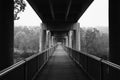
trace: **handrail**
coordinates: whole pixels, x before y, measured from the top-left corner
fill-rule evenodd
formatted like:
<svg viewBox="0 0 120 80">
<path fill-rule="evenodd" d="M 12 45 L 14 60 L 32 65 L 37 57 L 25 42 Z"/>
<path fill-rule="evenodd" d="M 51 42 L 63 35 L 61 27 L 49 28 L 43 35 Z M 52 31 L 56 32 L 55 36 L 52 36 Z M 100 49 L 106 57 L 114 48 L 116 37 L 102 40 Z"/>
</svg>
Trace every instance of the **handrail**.
<svg viewBox="0 0 120 80">
<path fill-rule="evenodd" d="M 104 59 L 91 54 L 87 54 L 88 53 L 82 52 L 82 51 L 78 51 L 78 50 L 69 47 L 66 48 L 69 48 L 75 51 L 77 51 L 78 53 L 80 53 L 92 58 L 93 59 L 97 60 L 97 61 L 101 61 L 101 62 L 115 68 L 120 70 L 120 65 L 116 64 L 112 62 L 110 62 L 111 61 L 105 60 Z M 66 47 L 66 46 L 65 46 Z"/>
<path fill-rule="evenodd" d="M 112 62 L 99 57 L 94 55 L 85 53 L 86 52 L 79 51 L 75 49 L 65 46 L 63 46 L 66 51 L 75 62 L 76 63 L 80 66 L 89 77 L 93 80 L 112 80 L 116 79 L 120 80 L 120 65 L 116 64 Z"/>
<path fill-rule="evenodd" d="M 27 61 L 32 59 L 38 56 L 40 54 L 33 54 L 33 55 L 29 57 L 24 59 L 24 61 Z"/>
<path fill-rule="evenodd" d="M 78 50 L 74 49 L 70 47 L 67 47 L 68 48 L 72 49 L 72 50 L 77 51 L 79 53 L 83 54 L 84 55 L 88 56 L 88 57 L 90 57 L 98 61 L 100 61 L 102 60 L 102 58 L 96 56 L 91 54 L 86 53 Z M 66 47 L 66 46 L 65 46 Z"/>
<path fill-rule="evenodd" d="M 20 61 L 14 64 L 9 67 L 4 69 L 1 71 L 0 72 L 0 76 L 2 76 L 6 74 L 8 72 L 9 72 L 19 66 L 25 63 L 25 61 L 23 60 Z"/>
<path fill-rule="evenodd" d="M 38 56 L 39 55 L 40 55 L 52 48 L 56 46 L 58 45 L 56 45 L 52 47 L 46 49 L 41 52 L 34 54 L 31 56 L 23 60 L 26 61 L 30 60 Z"/>
<path fill-rule="evenodd" d="M 26 77 L 28 75 L 28 77 L 29 77 L 29 75 L 31 75 L 31 74 L 29 74 L 29 72 L 25 72 L 28 71 L 28 70 L 25 69 L 29 69 L 30 66 L 29 66 L 30 65 L 29 62 L 31 62 L 31 61 L 34 62 L 34 60 L 31 60 L 35 58 L 36 58 L 35 60 L 35 62 L 37 62 L 37 63 L 34 64 L 39 65 L 39 67 L 38 66 L 36 66 L 36 70 L 39 71 L 41 69 L 41 67 L 43 67 L 43 65 L 48 61 L 48 59 L 51 55 L 48 56 L 47 55 L 41 55 L 45 53 L 47 54 L 53 53 L 56 47 L 57 47 L 57 45 L 54 46 L 44 50 L 44 51 L 37 53 L 27 58 L 24 59 L 10 66 L 9 67 L 2 70 L 2 71 L 0 71 L 0 80 L 3 76 L 6 76 L 6 73 L 7 75 L 11 75 L 11 74 L 9 74 L 9 72 L 11 73 L 12 70 L 12 73 L 13 73 L 13 71 L 17 71 L 17 70 L 15 70 L 16 68 L 24 69 L 23 71 L 24 71 L 24 74 L 23 75 Z M 41 62 L 38 62 L 39 61 L 39 59 L 42 59 L 42 64 L 38 64 L 41 63 Z M 39 56 L 44 57 L 45 56 L 46 57 L 46 59 L 43 58 L 43 59 L 39 57 Z M 34 80 L 30 78 L 30 79 L 29 78 L 27 80 L 29 79 L 29 80 Z M 34 72 L 35 69 L 32 71 L 31 72 Z M 23 66 L 21 67 L 21 65 Z M 26 68 L 27 66 L 28 68 Z M 12 76 L 14 75 L 12 74 Z M 26 80 L 26 78 L 24 78 Z M 38 73 L 38 72 L 35 72 Z M 28 73 L 28 74 L 25 74 Z M 52 52 L 51 51 L 52 51 Z M 38 57 L 37 56 L 38 56 Z M 37 57 L 37 58 L 36 57 Z M 39 58 L 38 57 L 39 57 Z M 41 61 L 41 60 L 40 60 Z M 34 66 L 33 67 L 34 67 Z M 40 69 L 39 68 L 40 68 Z M 25 71 L 24 71 L 25 70 Z M 33 73 L 32 73 L 33 74 Z M 18 76 L 18 75 L 17 75 Z M 19 80 L 19 79 L 18 80 Z"/>
<path fill-rule="evenodd" d="M 114 68 L 120 70 L 120 65 L 114 63 L 103 59 L 102 60 L 101 62 L 105 64 Z"/>
</svg>

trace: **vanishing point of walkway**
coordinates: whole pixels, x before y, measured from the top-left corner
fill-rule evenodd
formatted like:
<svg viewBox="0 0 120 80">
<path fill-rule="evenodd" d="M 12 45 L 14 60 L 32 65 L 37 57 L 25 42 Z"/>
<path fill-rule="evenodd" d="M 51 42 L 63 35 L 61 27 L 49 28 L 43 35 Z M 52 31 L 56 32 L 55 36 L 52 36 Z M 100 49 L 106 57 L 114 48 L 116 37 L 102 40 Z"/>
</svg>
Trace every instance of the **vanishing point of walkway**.
<svg viewBox="0 0 120 80">
<path fill-rule="evenodd" d="M 36 80 L 89 80 L 89 79 L 86 75 L 81 69 L 81 68 L 78 67 L 72 60 L 68 55 L 63 49 L 61 45 L 59 45 L 53 55 L 44 68 L 45 69 L 42 69 L 38 76 Z"/>
</svg>

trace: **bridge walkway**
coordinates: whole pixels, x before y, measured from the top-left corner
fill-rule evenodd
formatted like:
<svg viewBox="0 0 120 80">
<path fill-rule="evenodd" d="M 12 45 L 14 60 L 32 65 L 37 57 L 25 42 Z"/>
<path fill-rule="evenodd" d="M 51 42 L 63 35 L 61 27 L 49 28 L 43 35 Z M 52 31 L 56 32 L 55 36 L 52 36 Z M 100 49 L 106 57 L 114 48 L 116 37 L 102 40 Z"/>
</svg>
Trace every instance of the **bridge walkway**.
<svg viewBox="0 0 120 80">
<path fill-rule="evenodd" d="M 75 62 L 74 64 L 74 62 L 63 49 L 61 45 L 59 45 L 51 58 L 46 65 L 40 72 L 36 79 L 37 80 L 90 80 L 83 71 L 80 67 L 79 68 Z"/>
</svg>

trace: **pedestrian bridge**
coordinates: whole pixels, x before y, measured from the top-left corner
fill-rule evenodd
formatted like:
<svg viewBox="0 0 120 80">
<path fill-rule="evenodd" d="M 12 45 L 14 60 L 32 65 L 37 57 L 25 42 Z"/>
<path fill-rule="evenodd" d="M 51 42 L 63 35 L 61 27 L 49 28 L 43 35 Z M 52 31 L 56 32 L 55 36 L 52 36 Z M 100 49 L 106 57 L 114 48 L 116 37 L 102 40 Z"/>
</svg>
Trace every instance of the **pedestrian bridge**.
<svg viewBox="0 0 120 80">
<path fill-rule="evenodd" d="M 115 80 L 113 79 L 118 80 L 120 79 L 119 75 L 120 73 L 120 66 L 111 62 L 104 60 L 93 55 L 88 54 L 80 52 L 71 48 L 65 46 L 61 44 L 60 44 L 55 45 L 55 46 L 43 51 L 44 52 L 39 53 L 27 58 L 26 59 L 19 62 L 5 69 L 0 72 L 0 80 Z M 112 75 L 111 73 L 112 71 Z"/>
<path fill-rule="evenodd" d="M 41 19 L 42 21 L 40 32 L 39 45 L 39 52 L 17 63 L 13 64 L 13 46 L 14 36 L 13 31 L 14 33 L 13 19 L 14 21 L 13 11 L 14 9 L 13 0 L 2 0 L 0 3 L 1 14 L 0 17 L 0 38 L 1 36 L 0 43 L 1 41 L 0 48 L 0 80 L 120 80 L 120 52 L 119 48 L 120 46 L 120 42 L 119 44 L 120 39 L 118 34 L 120 33 L 118 25 L 119 23 L 119 14 L 118 16 L 119 10 L 118 3 L 119 2 L 115 1 L 116 5 L 109 7 L 112 8 L 109 12 L 110 12 L 110 33 L 114 36 L 110 36 L 110 59 L 109 61 L 88 53 L 81 52 L 80 31 L 80 26 L 78 22 L 79 18 L 83 15 L 86 10 L 93 1 L 94 0 L 27 0 L 36 12 Z M 114 4 L 112 1 L 110 5 Z"/>
</svg>

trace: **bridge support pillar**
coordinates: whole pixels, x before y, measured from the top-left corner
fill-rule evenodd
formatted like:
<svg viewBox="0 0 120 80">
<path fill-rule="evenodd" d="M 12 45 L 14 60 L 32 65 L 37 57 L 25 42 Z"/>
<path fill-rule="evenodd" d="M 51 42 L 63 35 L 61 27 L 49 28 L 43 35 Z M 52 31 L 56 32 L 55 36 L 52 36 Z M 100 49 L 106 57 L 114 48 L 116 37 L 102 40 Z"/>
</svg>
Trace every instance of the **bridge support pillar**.
<svg viewBox="0 0 120 80">
<path fill-rule="evenodd" d="M 54 41 L 53 43 L 54 37 L 52 35 L 51 39 L 52 37 L 51 43 L 52 41 L 52 47 L 54 45 Z"/>
<path fill-rule="evenodd" d="M 50 31 L 48 30 L 46 30 L 46 36 L 45 49 L 46 49 L 50 47 Z"/>
<path fill-rule="evenodd" d="M 14 34 L 14 25 L 13 21 L 14 23 L 14 18 L 13 14 L 14 10 L 13 12 L 14 8 L 14 4 L 13 0 L 9 0 L 9 1 L 2 0 L 1 2 L 0 0 L 0 11 L 1 9 L 0 16 L 0 70 L 4 69 L 8 67 L 13 64 L 13 53 L 14 47 L 13 49 Z"/>
<path fill-rule="evenodd" d="M 50 37 L 52 38 L 52 46 L 56 45 L 55 44 L 55 37 L 54 36 Z"/>
<path fill-rule="evenodd" d="M 42 24 L 44 23 L 42 23 L 40 31 L 39 44 L 39 52 L 40 52 L 46 49 L 46 40 L 47 36 L 46 38 L 47 32 L 45 28 L 43 27 L 46 27 Z"/>
<path fill-rule="evenodd" d="M 46 25 L 42 23 L 41 26 L 40 32 L 39 43 L 39 52 L 40 52 L 48 48 L 49 48 L 55 44 L 55 41 L 53 36 L 51 36 L 51 32 L 50 31 L 46 29 Z"/>
<path fill-rule="evenodd" d="M 76 30 L 73 30 L 72 35 L 72 47 L 73 49 L 77 49 L 76 47 L 77 45 L 77 44 L 76 40 L 77 42 L 76 37 Z"/>
<path fill-rule="evenodd" d="M 69 43 L 68 42 L 68 36 L 65 36 L 65 44 L 67 47 Z"/>
<path fill-rule="evenodd" d="M 80 51 L 81 49 L 80 36 L 80 27 L 79 23 L 76 23 L 72 25 L 72 29 L 73 29 L 71 33 L 70 31 L 71 35 L 70 35 L 72 39 L 72 48 L 73 48 Z"/>
<path fill-rule="evenodd" d="M 48 33 L 48 40 L 49 48 L 52 47 L 52 38 L 50 30 Z"/>
<path fill-rule="evenodd" d="M 120 65 L 120 34 L 119 36 L 120 32 L 120 28 L 119 30 L 120 22 L 120 7 L 118 7 L 120 4 L 119 5 L 118 1 L 113 2 L 115 1 L 110 1 L 110 7 L 109 5 L 110 8 L 109 13 L 110 11 L 109 15 L 110 13 L 109 20 L 109 33 L 110 37 L 109 35 L 110 39 L 110 61 L 114 62 L 115 63 Z"/>
<path fill-rule="evenodd" d="M 120 31 L 119 27 L 120 25 L 120 7 L 117 7 L 120 5 L 118 1 L 113 1 L 109 0 L 111 1 L 108 3 L 110 3 L 109 10 L 109 36 L 110 34 L 109 38 L 110 40 L 109 41 L 110 45 L 109 43 L 110 49 L 110 61 L 119 65 L 120 65 L 120 35 L 119 37 Z M 119 79 L 115 77 L 118 76 L 120 76 L 118 75 L 120 74 L 115 71 L 111 69 L 109 71 L 110 76 L 109 74 L 109 78 L 110 80 Z"/>
<path fill-rule="evenodd" d="M 81 50 L 81 46 L 80 35 L 80 25 L 81 24 L 77 23 L 76 32 L 76 40 L 77 44 L 76 42 L 77 50 L 81 51 L 79 50 Z"/>
<path fill-rule="evenodd" d="M 72 30 L 70 30 L 68 34 L 69 38 L 69 47 L 73 48 L 72 47 Z"/>
</svg>

